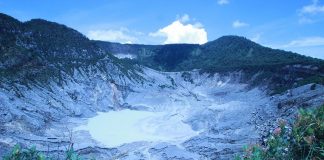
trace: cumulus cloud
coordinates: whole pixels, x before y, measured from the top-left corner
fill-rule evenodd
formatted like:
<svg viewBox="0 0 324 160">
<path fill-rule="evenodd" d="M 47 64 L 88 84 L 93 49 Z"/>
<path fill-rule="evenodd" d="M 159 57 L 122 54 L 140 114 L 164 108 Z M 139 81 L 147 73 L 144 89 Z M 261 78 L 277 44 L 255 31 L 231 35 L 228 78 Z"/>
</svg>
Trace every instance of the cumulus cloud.
<svg viewBox="0 0 324 160">
<path fill-rule="evenodd" d="M 233 28 L 240 28 L 249 26 L 249 24 L 244 22 L 242 22 L 238 20 L 237 20 L 233 22 L 232 25 Z"/>
<path fill-rule="evenodd" d="M 324 37 L 305 37 L 307 38 L 297 39 L 299 40 L 294 40 L 283 46 L 283 47 L 287 48 L 296 47 L 309 47 L 320 46 L 324 46 Z"/>
<path fill-rule="evenodd" d="M 229 0 L 219 0 L 216 2 L 220 5 L 224 5 L 229 3 Z"/>
<path fill-rule="evenodd" d="M 103 30 L 90 30 L 87 34 L 88 37 L 93 40 L 98 40 L 115 42 L 124 43 L 133 43 L 137 41 L 137 39 L 135 36 L 129 35 L 131 34 L 129 30 L 125 28 L 120 28 L 122 29 L 115 30 L 111 29 Z"/>
<path fill-rule="evenodd" d="M 164 27 L 153 33 L 150 33 L 149 36 L 154 37 L 162 37 L 166 38 L 163 43 L 165 44 L 178 43 L 185 43 L 202 44 L 207 42 L 207 33 L 205 29 L 203 27 L 201 23 L 193 23 L 195 24 L 184 23 L 190 21 L 190 19 L 188 15 L 184 15 L 176 20 L 170 24 Z"/>
</svg>

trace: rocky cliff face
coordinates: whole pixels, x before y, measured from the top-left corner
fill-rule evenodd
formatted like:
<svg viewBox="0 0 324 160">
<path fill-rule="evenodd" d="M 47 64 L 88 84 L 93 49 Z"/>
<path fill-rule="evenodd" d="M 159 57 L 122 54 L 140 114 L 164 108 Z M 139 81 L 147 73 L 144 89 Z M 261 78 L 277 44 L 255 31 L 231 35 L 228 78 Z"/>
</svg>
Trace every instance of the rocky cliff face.
<svg viewBox="0 0 324 160">
<path fill-rule="evenodd" d="M 146 63 L 155 61 L 145 66 L 164 64 L 157 68 L 171 70 L 189 62 L 191 57 L 208 57 L 200 55 L 217 55 L 214 43 L 220 44 L 229 43 L 228 39 L 207 44 L 203 46 L 193 45 L 175 45 L 161 46 L 127 45 L 113 44 L 110 49 L 88 39 L 76 31 L 65 26 L 42 20 L 33 20 L 22 23 L 6 15 L 0 13 L 0 140 L 0 157 L 6 153 L 11 147 L 18 143 L 24 146 L 33 146 L 49 155 L 60 158 L 67 146 L 73 143 L 78 152 L 87 158 L 112 159 L 231 159 L 234 154 L 240 152 L 243 145 L 260 141 L 272 127 L 271 123 L 280 117 L 288 118 L 294 114 L 297 108 L 315 106 L 324 102 L 324 87 L 319 84 L 302 85 L 281 94 L 270 96 L 265 88 L 270 85 L 277 85 L 282 86 L 292 78 L 283 74 L 288 72 L 300 81 L 322 83 L 322 61 L 309 59 L 305 65 L 302 57 L 296 55 L 299 64 L 281 63 L 275 73 L 265 68 L 255 71 L 241 69 L 229 70 L 225 72 L 207 72 L 206 68 L 193 69 L 181 68 L 187 71 L 167 72 L 159 71 L 142 66 Z M 163 139 L 130 141 L 124 144 L 112 147 L 98 140 L 91 129 L 77 129 L 85 125 L 100 112 L 112 112 L 118 115 L 123 110 L 151 113 L 152 117 L 138 121 L 134 128 L 155 135 L 161 135 Z M 118 59 L 106 51 L 111 49 L 115 53 L 135 54 L 136 60 L 124 60 Z M 185 137 L 177 137 L 183 126 L 187 126 L 195 134 Z M 171 61 L 173 53 L 179 57 L 178 61 Z M 275 83 L 268 84 L 269 77 L 268 73 Z M 234 43 L 239 49 L 244 44 Z M 130 130 L 120 130 L 121 135 Z M 255 50 L 247 53 L 251 55 L 256 54 Z M 204 48 L 209 48 L 210 52 L 203 52 Z M 115 123 L 123 125 L 123 119 Z M 176 134 L 170 138 L 168 132 Z M 263 82 L 256 85 L 251 85 L 256 82 Z M 253 43 L 252 47 L 260 47 Z M 242 51 L 238 55 L 246 53 Z"/>
</svg>

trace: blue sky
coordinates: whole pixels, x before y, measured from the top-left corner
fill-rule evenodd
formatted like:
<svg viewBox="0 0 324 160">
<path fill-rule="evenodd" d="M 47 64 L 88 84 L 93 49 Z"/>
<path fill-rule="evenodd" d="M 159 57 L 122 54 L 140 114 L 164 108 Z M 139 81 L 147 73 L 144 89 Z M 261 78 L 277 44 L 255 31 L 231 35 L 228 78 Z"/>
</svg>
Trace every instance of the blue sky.
<svg viewBox="0 0 324 160">
<path fill-rule="evenodd" d="M 159 44 L 174 43 L 204 43 L 208 41 L 214 40 L 224 35 L 237 35 L 246 37 L 256 42 L 269 47 L 293 51 L 306 55 L 324 59 L 324 0 L 273 0 L 269 1 L 259 0 L 54 0 L 0 0 L 0 12 L 10 15 L 22 21 L 26 21 L 35 18 L 40 18 L 64 24 L 77 30 L 92 39 L 97 39 L 125 43 Z"/>
</svg>

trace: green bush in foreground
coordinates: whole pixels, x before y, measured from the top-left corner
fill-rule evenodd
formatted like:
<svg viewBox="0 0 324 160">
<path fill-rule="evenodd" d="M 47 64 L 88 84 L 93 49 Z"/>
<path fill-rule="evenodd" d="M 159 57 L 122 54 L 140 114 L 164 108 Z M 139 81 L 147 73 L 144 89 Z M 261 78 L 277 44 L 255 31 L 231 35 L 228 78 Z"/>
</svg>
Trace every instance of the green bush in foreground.
<svg viewBox="0 0 324 160">
<path fill-rule="evenodd" d="M 34 147 L 27 149 L 23 149 L 18 145 L 16 145 L 8 155 L 4 157 L 4 160 L 45 160 L 45 156 L 43 154 L 36 150 L 36 148 Z"/>
<path fill-rule="evenodd" d="M 295 123 L 292 132 L 293 142 L 291 146 L 292 148 L 293 158 L 298 158 L 300 157 L 306 159 L 324 159 L 324 105 L 322 106 L 316 110 L 312 111 L 306 111 L 302 110 Z"/>
<path fill-rule="evenodd" d="M 42 152 L 36 150 L 36 147 L 34 147 L 27 149 L 23 149 L 18 145 L 16 145 L 9 154 L 3 157 L 4 160 L 46 160 L 59 159 L 57 158 L 53 158 L 45 156 Z M 73 147 L 69 147 L 65 153 L 65 158 L 62 159 L 69 160 L 81 160 L 81 157 L 74 151 Z"/>
<path fill-rule="evenodd" d="M 238 160 L 297 160 L 301 159 L 306 160 L 320 160 L 324 159 L 324 105 L 316 109 L 308 111 L 304 110 L 300 111 L 293 125 L 291 131 L 287 125 L 286 120 L 279 120 L 279 127 L 274 130 L 272 135 L 267 139 L 265 146 L 255 145 L 250 146 L 244 148 L 244 154 L 241 156 L 236 156 L 235 159 Z"/>
</svg>

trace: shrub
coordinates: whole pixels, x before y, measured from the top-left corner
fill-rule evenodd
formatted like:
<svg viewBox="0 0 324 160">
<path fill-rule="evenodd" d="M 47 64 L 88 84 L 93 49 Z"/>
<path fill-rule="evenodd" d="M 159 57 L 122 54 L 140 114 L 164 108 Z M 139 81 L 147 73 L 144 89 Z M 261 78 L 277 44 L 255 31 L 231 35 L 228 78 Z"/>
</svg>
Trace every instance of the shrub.
<svg viewBox="0 0 324 160">
<path fill-rule="evenodd" d="M 71 144 L 67 150 L 66 153 L 66 160 L 81 160 L 81 158 L 78 154 L 78 153 L 75 152 L 73 146 L 73 144 Z"/>
<path fill-rule="evenodd" d="M 237 160 L 283 160 L 296 159 L 315 160 L 319 160 L 324 159 L 324 105 L 314 110 L 300 110 L 300 111 L 293 125 L 291 131 L 287 124 L 285 120 L 279 120 L 279 127 L 275 129 L 271 135 L 266 142 L 265 146 L 253 145 L 249 147 L 245 147 L 243 155 L 234 157 Z"/>
<path fill-rule="evenodd" d="M 27 149 L 22 149 L 19 145 L 15 145 L 15 146 L 12 150 L 8 155 L 4 157 L 4 160 L 45 160 L 45 156 L 38 151 L 37 151 L 35 147 L 34 147 Z"/>
<path fill-rule="evenodd" d="M 292 134 L 291 151 L 293 153 L 292 155 L 294 159 L 298 158 L 307 159 L 324 159 L 324 104 L 323 106 L 313 111 L 309 111 L 301 110 L 293 127 Z"/>
<path fill-rule="evenodd" d="M 36 150 L 36 147 L 32 147 L 27 149 L 22 149 L 19 145 L 15 145 L 15 146 L 9 154 L 3 157 L 4 160 L 46 160 L 57 159 L 57 157 L 55 158 L 47 157 L 42 153 L 41 152 Z M 76 153 L 72 145 L 70 145 L 68 149 L 67 149 L 65 153 L 65 157 L 62 159 L 69 160 L 80 160 L 82 159 L 77 152 Z"/>
</svg>

